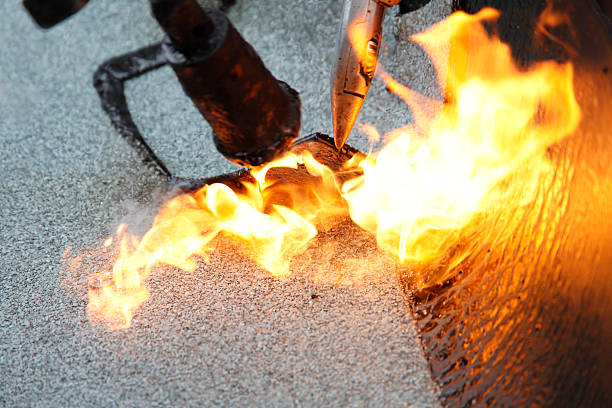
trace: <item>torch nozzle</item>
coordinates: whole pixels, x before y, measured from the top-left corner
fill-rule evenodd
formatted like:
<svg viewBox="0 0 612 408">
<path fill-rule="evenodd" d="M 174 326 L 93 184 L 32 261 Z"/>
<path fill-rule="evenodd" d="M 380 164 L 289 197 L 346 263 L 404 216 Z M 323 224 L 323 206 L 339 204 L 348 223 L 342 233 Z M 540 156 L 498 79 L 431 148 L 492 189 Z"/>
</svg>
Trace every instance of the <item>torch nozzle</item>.
<svg viewBox="0 0 612 408">
<path fill-rule="evenodd" d="M 397 1 L 381 2 L 377 0 L 345 0 L 342 19 L 337 46 L 337 58 L 335 66 L 332 71 L 331 86 L 332 119 L 335 145 L 339 149 L 343 146 L 351 131 L 358 116 L 366 96 L 376 68 L 382 33 L 382 23 L 386 7 Z"/>
</svg>

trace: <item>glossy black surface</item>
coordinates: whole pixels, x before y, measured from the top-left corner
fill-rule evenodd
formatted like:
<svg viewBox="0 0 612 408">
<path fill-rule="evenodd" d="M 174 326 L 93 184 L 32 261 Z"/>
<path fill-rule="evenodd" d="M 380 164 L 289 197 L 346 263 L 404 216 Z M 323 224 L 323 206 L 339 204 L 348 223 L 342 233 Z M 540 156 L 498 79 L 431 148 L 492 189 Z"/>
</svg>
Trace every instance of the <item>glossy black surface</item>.
<svg viewBox="0 0 612 408">
<path fill-rule="evenodd" d="M 546 5 L 542 2 L 465 0 L 459 2 L 464 10 L 474 12 L 487 5 L 495 6 L 503 12 L 497 31 L 502 38 L 511 44 L 514 55 L 527 67 L 532 61 L 548 58 L 573 62 L 575 69 L 574 88 L 582 113 L 581 125 L 572 136 L 549 148 L 547 156 L 556 168 L 554 176 L 538 185 L 538 199 L 527 208 L 502 208 L 488 214 L 480 221 L 477 234 L 467 237 L 456 245 L 469 249 L 469 256 L 458 265 L 451 267 L 442 266 L 435 273 L 440 279 L 427 280 L 432 271 L 421 271 L 421 277 L 406 273 L 404 283 L 414 302 L 413 309 L 434 377 L 441 387 L 445 405 L 454 407 L 485 406 L 610 407 L 612 402 L 612 208 L 609 203 L 612 196 L 612 146 L 610 122 L 612 115 L 612 78 L 609 71 L 612 60 L 612 34 L 593 1 L 554 2 L 553 9 L 570 16 L 571 25 L 554 27 L 544 39 L 534 29 L 538 15 Z"/>
</svg>

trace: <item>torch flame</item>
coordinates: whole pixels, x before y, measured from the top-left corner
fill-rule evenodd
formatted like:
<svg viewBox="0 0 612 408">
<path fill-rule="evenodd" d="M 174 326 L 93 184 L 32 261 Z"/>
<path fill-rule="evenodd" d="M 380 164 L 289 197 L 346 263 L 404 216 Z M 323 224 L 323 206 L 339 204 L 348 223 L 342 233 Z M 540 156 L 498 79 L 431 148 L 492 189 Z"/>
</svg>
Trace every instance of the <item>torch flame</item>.
<svg viewBox="0 0 612 408">
<path fill-rule="evenodd" d="M 513 204 L 507 200 L 526 204 L 532 200 L 534 191 L 524 190 L 523 182 L 510 185 L 501 183 L 518 171 L 523 171 L 522 178 L 534 180 L 551 167 L 545 156 L 546 148 L 562 139 L 576 129 L 580 118 L 580 111 L 573 92 L 573 69 L 571 65 L 552 62 L 540 63 L 522 73 L 513 62 L 509 47 L 487 33 L 481 22 L 495 20 L 499 15 L 498 11 L 488 8 L 473 16 L 460 12 L 412 38 L 428 52 L 441 82 L 445 83 L 448 102 L 437 116 L 423 124 L 426 116 L 414 102 L 420 100 L 416 92 L 408 90 L 384 73 L 383 78 L 391 90 L 397 91 L 417 114 L 417 126 L 397 130 L 384 148 L 361 163 L 363 175 L 343 184 L 343 196 L 349 204 L 351 218 L 363 228 L 376 234 L 379 246 L 397 255 L 401 262 L 427 262 L 439 256 L 456 243 L 458 235 L 480 212 L 494 210 L 495 203 Z"/>
<path fill-rule="evenodd" d="M 171 200 L 160 210 L 151 228 L 140 240 L 130 234 L 125 225 L 120 226 L 114 239 L 107 240 L 107 246 L 118 245 L 119 256 L 112 270 L 95 273 L 90 286 L 88 310 L 91 318 L 108 322 L 112 328 L 129 328 L 134 311 L 148 299 L 146 281 L 158 265 L 170 265 L 188 272 L 197 269 L 199 257 L 205 259 L 214 248 L 214 240 L 219 234 L 237 240 L 244 254 L 278 278 L 290 276 L 290 259 L 302 253 L 321 228 L 327 228 L 335 217 L 348 216 L 363 229 L 375 234 L 379 247 L 397 256 L 399 263 L 431 262 L 443 256 L 462 238 L 477 231 L 479 217 L 501 208 L 520 207 L 533 201 L 538 180 L 554 169 L 546 157 L 546 149 L 574 131 L 580 119 L 580 111 L 573 93 L 573 67 L 569 64 L 542 61 L 523 73 L 513 62 L 509 47 L 487 33 L 482 22 L 493 22 L 500 15 L 495 10 L 485 9 L 473 16 L 460 12 L 412 38 L 427 51 L 435 67 L 440 84 L 445 84 L 446 103 L 435 114 L 429 114 L 420 106 L 427 98 L 401 85 L 379 67 L 377 72 L 389 88 L 405 100 L 413 111 L 415 123 L 386 134 L 384 148 L 363 158 L 353 158 L 346 167 L 362 169 L 347 181 L 312 157 L 311 153 L 291 154 L 251 172 L 252 180 L 244 181 L 240 192 L 221 184 L 207 185 L 194 193 L 181 195 Z M 273 168 L 304 169 L 317 182 L 307 187 L 282 184 L 267 176 Z M 379 137 L 375 129 L 368 125 L 362 128 L 373 140 Z M 352 27 L 348 33 L 358 41 L 359 30 Z"/>
</svg>

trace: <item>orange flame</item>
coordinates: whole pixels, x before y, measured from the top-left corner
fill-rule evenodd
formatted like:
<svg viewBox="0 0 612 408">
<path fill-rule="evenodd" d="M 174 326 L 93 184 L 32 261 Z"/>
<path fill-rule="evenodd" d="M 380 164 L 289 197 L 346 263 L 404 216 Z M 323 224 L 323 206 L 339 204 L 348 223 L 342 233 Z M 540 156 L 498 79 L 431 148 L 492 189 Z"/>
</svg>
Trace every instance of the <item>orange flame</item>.
<svg viewBox="0 0 612 408">
<path fill-rule="evenodd" d="M 547 4 L 545 8 L 540 14 L 535 22 L 536 27 L 535 32 L 536 36 L 535 37 L 542 47 L 544 38 L 546 38 L 562 47 L 569 55 L 574 56 L 578 55 L 577 51 L 572 45 L 567 42 L 563 41 L 557 36 L 553 34 L 553 30 L 560 27 L 563 27 L 567 29 L 571 38 L 575 40 L 577 38 L 577 34 L 572 26 L 569 11 L 557 8 L 559 5 L 555 5 L 551 0 L 547 0 Z"/>
<path fill-rule="evenodd" d="M 428 129 L 425 138 L 416 127 L 396 131 L 383 149 L 362 162 L 363 175 L 343 184 L 343 196 L 349 204 L 351 218 L 363 228 L 376 234 L 380 246 L 398 256 L 400 261 L 428 262 L 448 250 L 457 240 L 458 233 L 482 211 L 491 211 L 494 202 L 509 205 L 508 199 L 524 204 L 533 200 L 533 193 L 520 183 L 510 185 L 501 183 L 519 170 L 524 180 L 535 180 L 551 168 L 545 157 L 546 148 L 570 134 L 578 125 L 580 113 L 573 91 L 573 70 L 571 65 L 546 62 L 538 64 L 526 72 L 521 72 L 512 60 L 509 47 L 488 35 L 481 22 L 496 20 L 498 12 L 489 8 L 473 16 L 457 12 L 444 21 L 413 37 L 428 53 L 433 62 L 440 81 L 446 84 L 446 94 L 449 101 L 435 118 L 424 123 L 426 115 L 416 115 L 419 129 Z M 415 112 L 420 112 L 415 91 L 409 91 L 384 73 L 383 78 L 391 89 L 398 92 Z"/>
<path fill-rule="evenodd" d="M 198 265 L 196 255 L 205 259 L 214 248 L 213 239 L 221 234 L 226 234 L 246 244 L 242 248 L 246 255 L 277 278 L 289 276 L 289 263 L 293 256 L 302 252 L 308 243 L 317 233 L 315 223 L 324 225 L 325 220 L 346 212 L 344 205 L 338 203 L 340 187 L 333 172 L 316 161 L 309 152 L 305 152 L 300 155 L 291 154 L 252 172 L 253 180 L 243 182 L 244 192 L 236 192 L 223 184 L 207 185 L 192 194 L 181 195 L 169 201 L 158 213 L 150 230 L 139 240 L 128 232 L 126 224 L 121 224 L 116 233 L 119 243 L 119 256 L 111 270 L 97 273 L 90 284 L 88 312 L 93 319 L 107 321 L 112 328 L 128 328 L 134 311 L 150 297 L 145 282 L 157 265 L 170 265 L 188 272 L 194 271 Z M 317 178 L 317 188 L 309 191 L 294 189 L 266 180 L 267 172 L 273 168 L 297 168 L 300 164 L 309 174 Z M 277 204 L 279 195 L 288 205 Z M 111 245 L 114 240 L 108 239 L 105 244 Z"/>
<path fill-rule="evenodd" d="M 363 229 L 375 234 L 380 247 L 397 256 L 399 262 L 431 262 L 441 257 L 478 226 L 478 217 L 502 207 L 526 205 L 534 199 L 537 181 L 552 168 L 545 155 L 546 149 L 575 130 L 580 118 L 580 111 L 573 94 L 571 65 L 552 62 L 540 63 L 523 73 L 513 63 L 508 46 L 487 34 L 481 22 L 496 20 L 498 11 L 485 9 L 473 16 L 458 12 L 412 39 L 426 49 L 434 64 L 440 83 L 444 84 L 447 101 L 439 111 L 432 114 L 422 109 L 424 97 L 398 83 L 381 69 L 377 71 L 387 85 L 411 106 L 416 124 L 395 130 L 385 137 L 385 147 L 365 158 L 352 159 L 348 165 L 363 171 L 346 181 L 307 153 L 289 155 L 251 172 L 253 180 L 244 182 L 242 191 L 235 191 L 222 184 L 208 185 L 194 193 L 182 195 L 171 200 L 160 210 L 151 229 L 139 240 L 130 234 L 124 225 L 120 226 L 116 239 L 107 239 L 107 246 L 118 245 L 120 254 L 112 270 L 96 273 L 90 288 L 88 310 L 91 318 L 108 322 L 112 328 L 129 328 L 134 311 L 148 299 L 146 280 L 158 265 L 170 265 L 189 272 L 197 269 L 198 257 L 205 259 L 213 249 L 215 236 L 224 235 L 242 242 L 241 251 L 276 277 L 289 277 L 291 258 L 302 253 L 321 228 L 327 228 L 335 217 L 350 215 L 351 219 Z M 301 167 L 318 182 L 306 186 L 288 185 L 267 177 L 272 169 Z M 363 126 L 364 131 L 374 140 L 379 134 L 372 126 Z M 359 36 L 358 30 L 351 30 L 350 36 Z"/>
</svg>

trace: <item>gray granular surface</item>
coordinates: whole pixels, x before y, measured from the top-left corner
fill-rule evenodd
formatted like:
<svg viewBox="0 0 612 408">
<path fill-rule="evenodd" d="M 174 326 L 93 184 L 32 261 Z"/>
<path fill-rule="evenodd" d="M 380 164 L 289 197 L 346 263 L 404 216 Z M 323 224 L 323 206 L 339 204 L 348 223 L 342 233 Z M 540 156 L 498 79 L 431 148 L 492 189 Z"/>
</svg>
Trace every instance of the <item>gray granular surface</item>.
<svg viewBox="0 0 612 408">
<path fill-rule="evenodd" d="M 372 240 L 346 222 L 318 239 L 310 250 L 294 263 L 295 278 L 275 280 L 223 242 L 207 263 L 191 274 L 167 268 L 150 278 L 151 298 L 136 314 L 132 328 L 115 332 L 89 322 L 86 311 L 85 277 L 101 266 L 93 257 L 82 264 L 77 273 L 67 272 L 59 259 L 70 244 L 74 254 L 96 247 L 126 218 L 135 231 L 143 232 L 153 217 L 164 181 L 143 166 L 137 156 L 111 127 L 91 83 L 91 75 L 103 60 L 155 42 L 163 35 L 149 13 L 147 1 L 96 0 L 68 21 L 46 32 L 37 29 L 16 0 L 0 3 L 0 212 L 0 406 L 209 406 L 214 405 L 301 406 L 438 406 L 437 395 L 411 317 L 394 272 L 394 262 L 378 252 Z M 268 1 L 240 0 L 228 15 L 274 74 L 299 90 L 303 105 L 303 132 L 330 132 L 329 71 L 342 1 Z M 200 177 L 216 175 L 235 168 L 218 154 L 210 141 L 210 130 L 183 93 L 169 68 L 163 68 L 126 84 L 128 103 L 143 134 L 176 175 Z M 382 59 L 388 71 L 421 92 L 436 96 L 435 77 L 422 52 L 405 38 L 448 14 L 448 4 L 435 0 L 423 9 L 399 18 L 390 13 L 385 26 L 386 55 Z M 383 133 L 410 121 L 409 111 L 376 80 L 360 119 L 378 127 Z M 348 142 L 365 150 L 368 142 L 356 131 Z"/>
</svg>

